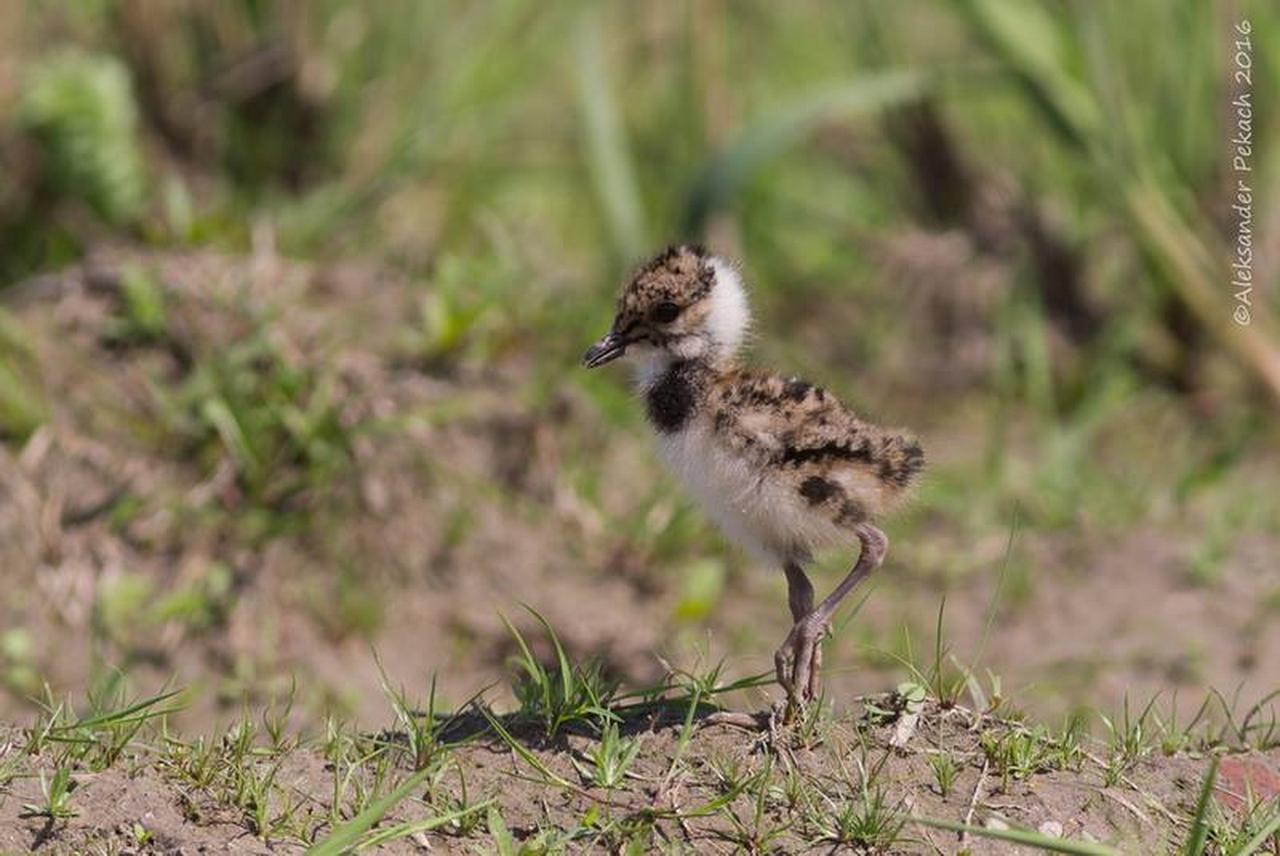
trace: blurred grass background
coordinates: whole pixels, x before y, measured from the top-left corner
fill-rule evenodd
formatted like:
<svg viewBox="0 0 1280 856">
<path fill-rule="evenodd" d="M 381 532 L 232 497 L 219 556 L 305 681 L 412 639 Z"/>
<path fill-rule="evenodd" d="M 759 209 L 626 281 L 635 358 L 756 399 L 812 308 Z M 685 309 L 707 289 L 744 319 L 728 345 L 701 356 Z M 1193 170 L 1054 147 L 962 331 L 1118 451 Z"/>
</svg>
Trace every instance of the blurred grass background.
<svg viewBox="0 0 1280 856">
<path fill-rule="evenodd" d="M 1026 354 L 1014 354 L 1016 380 L 995 360 L 979 382 L 1031 386 L 1014 394 L 1039 406 L 1078 407 L 1098 367 L 1190 392 L 1221 352 L 1272 395 L 1280 394 L 1270 313 L 1260 311 L 1257 330 L 1234 329 L 1220 310 L 1232 185 L 1228 178 L 1229 26 L 1246 16 L 1255 27 L 1257 99 L 1275 90 L 1277 11 L 1263 3 L 1018 3 L 987 0 L 894 4 L 663 3 L 639 13 L 612 5 L 495 3 L 472 9 L 434 3 L 101 2 L 10 4 L 3 26 L 0 231 L 6 280 L 65 264 L 108 235 L 160 246 L 208 245 L 245 250 L 254 223 L 270 223 L 285 254 L 320 258 L 373 257 L 420 276 L 433 276 L 446 258 L 520 270 L 509 283 L 532 308 L 567 292 L 576 298 L 546 313 L 562 332 L 597 319 L 620 272 L 665 240 L 708 237 L 745 263 L 767 306 L 863 289 L 886 305 L 877 248 L 886 234 L 960 232 L 1008 273 L 988 311 L 1013 312 L 1020 341 L 1001 343 L 1017 352 L 1064 338 L 1074 363 L 1040 379 Z M 1276 244 L 1274 116 L 1259 110 L 1256 167 L 1260 250 Z M 855 336 L 869 355 L 903 331 L 871 316 Z M 555 365 L 579 343 L 545 335 Z M 1273 282 L 1275 253 L 1259 252 L 1258 282 Z"/>
<path fill-rule="evenodd" d="M 922 429 L 935 462 L 923 497 L 894 533 L 903 561 L 921 580 L 955 573 L 967 544 L 1067 531 L 1095 545 L 1150 526 L 1190 539 L 1189 574 L 1209 587 L 1243 534 L 1280 535 L 1275 411 L 1280 401 L 1280 338 L 1275 334 L 1280 250 L 1280 113 L 1262 108 L 1280 93 L 1280 9 L 1270 2 L 941 0 L 901 2 L 490 3 L 215 0 L 51 2 L 7 0 L 0 27 L 0 275 L 6 285 L 72 263 L 100 245 L 279 253 L 324 265 L 358 258 L 424 284 L 420 316 L 403 320 L 415 358 L 430 366 L 519 364 L 524 395 L 538 413 L 566 386 L 592 403 L 593 430 L 640 438 L 639 415 L 620 376 L 579 374 L 575 358 L 608 317 L 616 286 L 630 265 L 669 240 L 700 239 L 743 264 L 761 317 L 757 357 L 813 376 L 869 412 Z M 350 451 L 325 374 L 300 369 L 261 340 L 194 357 L 194 371 L 163 400 L 168 453 L 231 461 L 252 504 L 275 508 L 312 482 L 338 477 Z M 724 594 L 723 548 L 664 482 L 647 490 L 607 522 L 652 563 L 681 568 L 680 616 L 697 624 Z M 1255 323 L 1235 326 L 1228 261 L 1235 226 L 1229 152 L 1231 26 L 1247 17 L 1254 31 Z M 16 451 L 50 418 L 37 362 L 17 320 L 0 313 L 0 435 Z M 139 271 L 122 282 L 128 312 L 114 335 L 136 342 L 165 336 L 164 295 Z M 215 626 L 227 609 L 225 567 L 159 611 Z M 560 460 L 563 477 L 585 500 L 599 502 L 602 456 L 588 443 L 580 460 Z M 380 611 L 343 582 L 335 622 L 371 629 Z M 1036 585 L 1032 556 L 1011 553 L 1007 597 Z M 104 609 L 133 617 L 151 590 L 117 591 Z M 7 658 L 16 670 L 31 644 L 11 634 Z"/>
</svg>

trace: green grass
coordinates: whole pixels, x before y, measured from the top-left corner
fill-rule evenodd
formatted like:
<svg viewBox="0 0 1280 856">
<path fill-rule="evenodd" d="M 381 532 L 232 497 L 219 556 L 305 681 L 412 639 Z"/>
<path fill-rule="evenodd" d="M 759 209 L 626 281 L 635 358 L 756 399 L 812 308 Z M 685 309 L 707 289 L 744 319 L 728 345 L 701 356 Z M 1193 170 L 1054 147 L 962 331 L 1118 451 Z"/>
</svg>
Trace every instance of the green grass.
<svg viewBox="0 0 1280 856">
<path fill-rule="evenodd" d="M 120 280 L 121 312 L 113 328 L 108 331 L 108 335 L 113 341 L 126 345 L 136 345 L 156 343 L 165 339 L 168 333 L 167 298 L 164 288 L 156 279 L 155 275 L 135 265 L 130 265 L 122 273 Z"/>
<path fill-rule="evenodd" d="M 307 851 L 312 856 L 332 856 L 373 847 L 412 835 L 422 833 L 462 820 L 467 816 L 489 807 L 488 803 L 478 804 L 459 811 L 439 815 L 423 820 L 406 822 L 369 834 L 370 830 L 385 816 L 388 811 L 407 798 L 413 790 L 427 779 L 430 770 L 421 770 L 400 783 L 395 789 L 363 810 L 349 821 L 339 827 Z"/>
<path fill-rule="evenodd" d="M 835 803 L 829 803 L 819 811 L 811 821 L 819 833 L 814 841 L 852 847 L 870 851 L 886 851 L 899 844 L 908 821 L 902 810 L 890 804 L 882 787 L 878 785 L 868 785 L 864 782 L 857 797 Z"/>
<path fill-rule="evenodd" d="M 39 774 L 40 786 L 43 802 L 39 804 L 24 804 L 23 811 L 25 816 L 34 817 L 45 817 L 52 821 L 64 821 L 76 816 L 77 812 L 71 806 L 71 792 L 77 786 L 71 776 L 71 770 L 66 767 L 60 767 L 48 778 L 42 769 Z"/>
<path fill-rule="evenodd" d="M 47 407 L 38 377 L 38 362 L 29 337 L 8 311 L 0 309 L 0 437 L 20 441 L 26 440 L 47 419 Z"/>
<path fill-rule="evenodd" d="M 574 765 L 587 783 L 598 788 L 615 789 L 624 785 L 628 772 L 635 762 L 643 745 L 643 737 L 624 737 L 620 735 L 618 724 L 610 719 L 602 726 L 598 743 L 583 761 L 574 760 Z"/>
<path fill-rule="evenodd" d="M 528 610 L 546 631 L 554 652 L 554 665 L 549 669 L 535 656 L 524 637 L 504 615 L 503 620 L 521 652 L 516 664 L 521 674 L 513 688 L 520 705 L 520 715 L 539 724 L 547 740 L 556 737 L 565 727 L 580 723 L 589 726 L 601 726 L 613 717 L 608 705 L 618 688 L 617 683 L 606 679 L 600 663 L 571 664 L 557 636 L 543 617 L 533 610 Z"/>
<path fill-rule="evenodd" d="M 247 504 L 270 511 L 297 506 L 307 492 L 322 489 L 349 463 L 352 431 L 341 419 L 336 398 L 335 378 L 326 371 L 288 358 L 270 335 L 268 322 L 261 320 L 252 334 L 228 347 L 202 356 L 191 375 L 174 390 L 156 386 L 156 411 L 165 434 L 161 438 L 200 462 L 211 475 L 221 465 L 229 465 Z"/>
</svg>

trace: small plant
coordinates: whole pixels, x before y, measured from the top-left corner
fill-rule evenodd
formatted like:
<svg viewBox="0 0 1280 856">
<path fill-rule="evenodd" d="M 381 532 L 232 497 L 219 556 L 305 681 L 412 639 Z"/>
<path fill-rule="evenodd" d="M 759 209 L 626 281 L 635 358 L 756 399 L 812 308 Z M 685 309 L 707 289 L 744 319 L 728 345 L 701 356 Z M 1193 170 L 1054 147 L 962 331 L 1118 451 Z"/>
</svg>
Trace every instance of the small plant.
<svg viewBox="0 0 1280 856">
<path fill-rule="evenodd" d="M 617 834 L 617 843 L 615 851 L 625 856 L 643 856 L 655 852 L 654 827 L 652 821 L 620 824 L 621 828 Z"/>
<path fill-rule="evenodd" d="M 923 684 L 912 681 L 901 682 L 894 692 L 883 696 L 883 700 L 875 702 L 867 701 L 864 705 L 864 716 L 870 725 L 883 725 L 895 722 L 902 716 L 919 713 L 928 698 L 928 688 Z"/>
<path fill-rule="evenodd" d="M 139 822 L 133 822 L 130 832 L 135 843 L 141 846 L 145 846 L 154 840 L 154 834 Z"/>
<path fill-rule="evenodd" d="M 1101 718 L 1107 730 L 1107 744 L 1108 750 L 1104 775 L 1107 785 L 1116 784 L 1141 756 L 1148 751 L 1151 740 L 1147 723 L 1152 713 L 1156 698 L 1150 701 L 1139 716 L 1135 718 L 1131 717 L 1128 698 L 1126 696 L 1123 706 L 1122 718 L 1115 720 L 1102 714 Z"/>
<path fill-rule="evenodd" d="M 275 780 L 281 765 L 280 760 L 261 768 L 254 757 L 244 758 L 234 767 L 235 791 L 235 803 L 244 811 L 251 831 L 266 841 L 274 828 L 271 811 L 272 803 L 272 793 L 275 788 Z M 287 816 L 287 811 L 277 812 L 277 817 Z"/>
<path fill-rule="evenodd" d="M 279 755 L 289 751 L 298 745 L 298 738 L 288 737 L 286 733 L 295 702 L 297 689 L 296 679 L 292 679 L 288 693 L 278 710 L 274 701 L 262 712 L 261 719 L 264 730 L 270 742 L 270 752 Z"/>
<path fill-rule="evenodd" d="M 765 767 L 742 783 L 739 790 L 752 796 L 750 816 L 744 818 L 740 816 L 731 803 L 726 805 L 726 815 L 733 831 L 717 833 L 722 837 L 726 838 L 746 853 L 766 853 L 774 851 L 774 841 L 786 832 L 788 825 L 771 825 L 768 809 L 769 785 L 772 768 L 772 756 L 766 756 Z"/>
<path fill-rule="evenodd" d="M 497 806 L 490 806 L 487 817 L 488 829 L 492 839 L 492 847 L 480 852 L 497 854 L 497 856 L 540 856 L 563 853 L 568 842 L 575 835 L 573 830 L 567 831 L 556 829 L 538 829 L 527 837 L 518 842 L 506 825 Z"/>
<path fill-rule="evenodd" d="M 1018 730 L 1001 733 L 985 732 L 980 739 L 981 746 L 992 766 L 1004 779 L 1004 787 L 1007 791 L 1008 781 L 1025 778 L 1036 772 L 1047 770 L 1046 758 L 1042 744 L 1032 734 Z"/>
<path fill-rule="evenodd" d="M 44 702 L 45 713 L 35 727 L 29 731 L 28 751 L 35 754 L 49 748 L 56 748 L 55 758 L 60 762 L 83 764 L 94 772 L 106 769 L 116 762 L 145 725 L 180 709 L 179 705 L 163 706 L 166 702 L 178 695 L 180 690 L 169 691 L 131 703 L 126 700 L 123 678 L 118 672 L 112 672 L 104 684 L 90 691 L 86 716 L 76 716 L 69 702 L 54 702 L 51 697 Z"/>
<path fill-rule="evenodd" d="M 108 332 L 108 339 L 123 344 L 146 344 L 163 340 L 168 329 L 166 294 L 151 273 L 135 265 L 129 265 L 123 271 L 119 280 L 121 311 Z"/>
<path fill-rule="evenodd" d="M 464 835 L 469 835 L 481 817 L 481 811 L 491 806 L 492 800 L 480 804 L 420 820 L 402 822 L 368 835 L 357 844 L 356 851 L 374 850 L 384 844 L 400 839 L 423 834 L 428 831 L 446 827 L 452 827 Z"/>
<path fill-rule="evenodd" d="M 70 819 L 78 814 L 70 806 L 70 797 L 77 784 L 71 777 L 70 767 L 59 767 L 50 779 L 42 769 L 39 774 L 41 794 L 44 800 L 43 804 L 23 804 L 23 814 L 27 817 L 45 817 L 53 821 Z"/>
<path fill-rule="evenodd" d="M 1055 737 L 1044 725 L 1038 725 L 1033 729 L 1015 727 L 1005 731 L 988 730 L 981 735 L 980 744 L 993 768 L 1003 779 L 1002 787 L 1007 791 L 1010 781 L 1024 779 L 1036 773 L 1068 768 L 1078 764 L 1082 756 L 1082 750 L 1078 742 L 1078 731 L 1070 726 L 1061 737 Z"/>
<path fill-rule="evenodd" d="M 44 423 L 48 414 L 40 381 L 39 364 L 35 349 L 19 321 L 6 311 L 0 308 L 0 439 L 13 439 L 24 441 Z"/>
<path fill-rule="evenodd" d="M 126 65 L 114 56 L 66 51 L 48 57 L 32 67 L 16 109 L 19 122 L 41 145 L 47 162 L 50 183 L 68 197 L 81 199 L 110 224 L 124 224 L 135 220 L 145 202 L 147 174 L 137 133 L 137 111 Z"/>
<path fill-rule="evenodd" d="M 19 764 L 23 758 L 23 754 L 15 750 L 12 745 L 0 746 L 0 789 L 5 789 L 18 774 Z"/>
<path fill-rule="evenodd" d="M 951 754 L 943 751 L 939 751 L 928 756 L 929 766 L 933 774 L 938 793 L 945 799 L 950 795 L 959 771 L 959 768 Z"/>
<path fill-rule="evenodd" d="M 485 821 L 485 815 L 481 812 L 492 800 L 484 800 L 476 803 L 470 802 L 465 769 L 461 764 L 454 764 L 457 773 L 459 785 L 457 797 L 445 792 L 443 797 L 445 805 L 455 818 L 450 825 L 458 835 L 469 836 L 475 833 Z"/>
<path fill-rule="evenodd" d="M 434 773 L 431 769 L 416 771 L 397 785 L 394 789 L 365 806 L 351 819 L 335 827 L 327 837 L 315 843 L 307 852 L 313 856 L 339 856 L 356 850 L 376 847 L 380 844 L 454 823 L 463 815 L 489 808 L 492 800 L 457 811 L 419 821 L 408 821 L 373 833 L 369 832 L 387 813 L 404 800 Z"/>
<path fill-rule="evenodd" d="M 1227 724 L 1234 733 L 1235 742 L 1240 746 L 1265 751 L 1280 746 L 1280 717 L 1273 702 L 1280 697 L 1280 688 L 1267 694 L 1253 704 L 1239 720 L 1238 726 L 1234 715 L 1229 715 Z"/>
<path fill-rule="evenodd" d="M 624 738 L 620 736 L 618 723 L 607 720 L 603 725 L 598 743 L 588 758 L 589 767 L 574 759 L 573 763 L 585 780 L 598 787 L 613 789 L 622 785 L 643 744 L 642 738 Z"/>
<path fill-rule="evenodd" d="M 418 323 L 407 331 L 405 347 L 409 354 L 429 363 L 438 363 L 464 355 L 484 358 L 510 336 L 516 325 L 505 297 L 520 274 L 516 267 L 500 257 L 482 257 L 479 261 L 449 254 L 439 260 L 430 288 L 419 303 Z"/>
<path fill-rule="evenodd" d="M 1004 694 L 1002 678 L 989 669 L 984 669 L 986 676 L 986 686 L 984 687 L 982 678 L 970 667 L 962 663 L 952 654 L 950 660 L 961 676 L 963 687 L 967 692 L 972 709 L 985 714 L 994 714 L 1006 705 L 1007 700 Z M 958 703 L 958 698 L 953 698 L 949 703 L 939 702 L 944 708 Z"/>
<path fill-rule="evenodd" d="M 928 683 L 933 691 L 933 695 L 944 709 L 954 707 L 958 702 L 960 694 L 965 689 L 967 676 L 964 670 L 957 672 L 949 672 L 947 666 L 948 658 L 953 659 L 944 640 L 944 621 L 946 598 L 945 592 L 940 601 L 936 622 L 935 633 L 934 659 Z"/>
<path fill-rule="evenodd" d="M 782 783 L 774 788 L 773 798 L 790 810 L 795 810 L 805 803 L 809 796 L 809 784 L 802 772 L 794 767 L 789 767 L 783 774 Z"/>
<path fill-rule="evenodd" d="M 723 794 L 740 792 L 753 775 L 747 768 L 741 755 L 735 752 L 717 752 L 710 756 L 707 763 L 715 778 L 718 790 Z"/>
<path fill-rule="evenodd" d="M 816 840 L 876 852 L 891 850 L 900 839 L 907 817 L 890 805 L 882 788 L 863 782 L 858 797 L 835 803 L 828 799 L 829 807 L 826 811 L 812 813 L 810 820 L 819 832 Z"/>
<path fill-rule="evenodd" d="M 1280 853 L 1280 798 L 1274 798 L 1268 801 L 1259 801 L 1248 793 L 1246 804 L 1238 811 L 1233 812 L 1226 810 L 1216 801 L 1212 802 L 1207 819 L 1206 841 L 1213 847 L 1212 852 L 1228 854 L 1263 853 Z"/>
<path fill-rule="evenodd" d="M 536 610 L 528 610 L 544 628 L 553 646 L 556 662 L 554 669 L 548 669 L 537 659 L 523 636 L 504 616 L 503 620 L 522 653 L 515 662 L 521 674 L 514 683 L 513 689 L 520 704 L 519 716 L 542 725 L 546 739 L 552 739 L 566 726 L 576 723 L 600 723 L 617 717 L 608 707 L 617 690 L 617 683 L 606 679 L 599 663 L 571 664 L 557 636 L 547 621 Z"/>
<path fill-rule="evenodd" d="M 1214 755 L 1202 783 L 1199 797 L 1183 851 L 1184 856 L 1202 856 L 1205 850 L 1209 832 L 1210 814 L 1220 758 Z"/>
<path fill-rule="evenodd" d="M 443 723 L 436 710 L 436 681 L 433 675 L 429 694 L 425 706 L 411 703 L 403 688 L 396 690 L 391 687 L 380 660 L 375 657 L 383 691 L 392 708 L 398 728 L 398 739 L 389 745 L 402 745 L 414 770 L 421 770 L 428 765 L 441 747 L 439 732 Z"/>
<path fill-rule="evenodd" d="M 192 374 L 176 392 L 157 391 L 156 402 L 160 420 L 169 433 L 211 473 L 224 463 L 230 466 L 245 497 L 256 506 L 279 510 L 304 491 L 325 485 L 350 459 L 351 435 L 340 417 L 332 375 L 288 358 L 268 336 L 264 325 L 255 335 L 199 359 Z"/>
</svg>

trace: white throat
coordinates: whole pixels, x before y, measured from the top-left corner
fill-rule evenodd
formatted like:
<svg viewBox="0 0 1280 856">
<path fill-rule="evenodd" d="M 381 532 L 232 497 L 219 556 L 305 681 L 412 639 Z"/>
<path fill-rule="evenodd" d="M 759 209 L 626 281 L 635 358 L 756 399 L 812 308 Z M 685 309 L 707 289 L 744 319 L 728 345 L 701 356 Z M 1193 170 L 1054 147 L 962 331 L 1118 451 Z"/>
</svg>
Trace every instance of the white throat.
<svg viewBox="0 0 1280 856">
<path fill-rule="evenodd" d="M 635 385 L 642 392 L 647 392 L 670 367 L 676 358 L 670 353 L 656 349 L 647 345 L 633 346 L 628 355 L 635 367 Z"/>
<path fill-rule="evenodd" d="M 717 257 L 711 261 L 716 274 L 716 280 L 710 295 L 710 309 L 707 320 L 707 326 L 718 356 L 731 358 L 739 350 L 750 328 L 751 314 L 745 290 L 738 272 L 728 263 Z"/>
</svg>

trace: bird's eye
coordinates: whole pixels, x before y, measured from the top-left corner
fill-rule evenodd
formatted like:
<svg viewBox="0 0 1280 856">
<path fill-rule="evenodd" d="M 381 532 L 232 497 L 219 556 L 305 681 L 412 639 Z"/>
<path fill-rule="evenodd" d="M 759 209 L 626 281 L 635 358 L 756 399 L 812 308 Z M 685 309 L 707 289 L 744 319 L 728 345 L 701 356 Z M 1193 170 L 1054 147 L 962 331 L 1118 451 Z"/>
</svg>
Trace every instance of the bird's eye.
<svg viewBox="0 0 1280 856">
<path fill-rule="evenodd" d="M 651 319 L 657 323 L 664 324 L 672 322 L 679 316 L 682 310 L 679 306 L 671 302 L 661 302 L 651 311 Z"/>
</svg>

